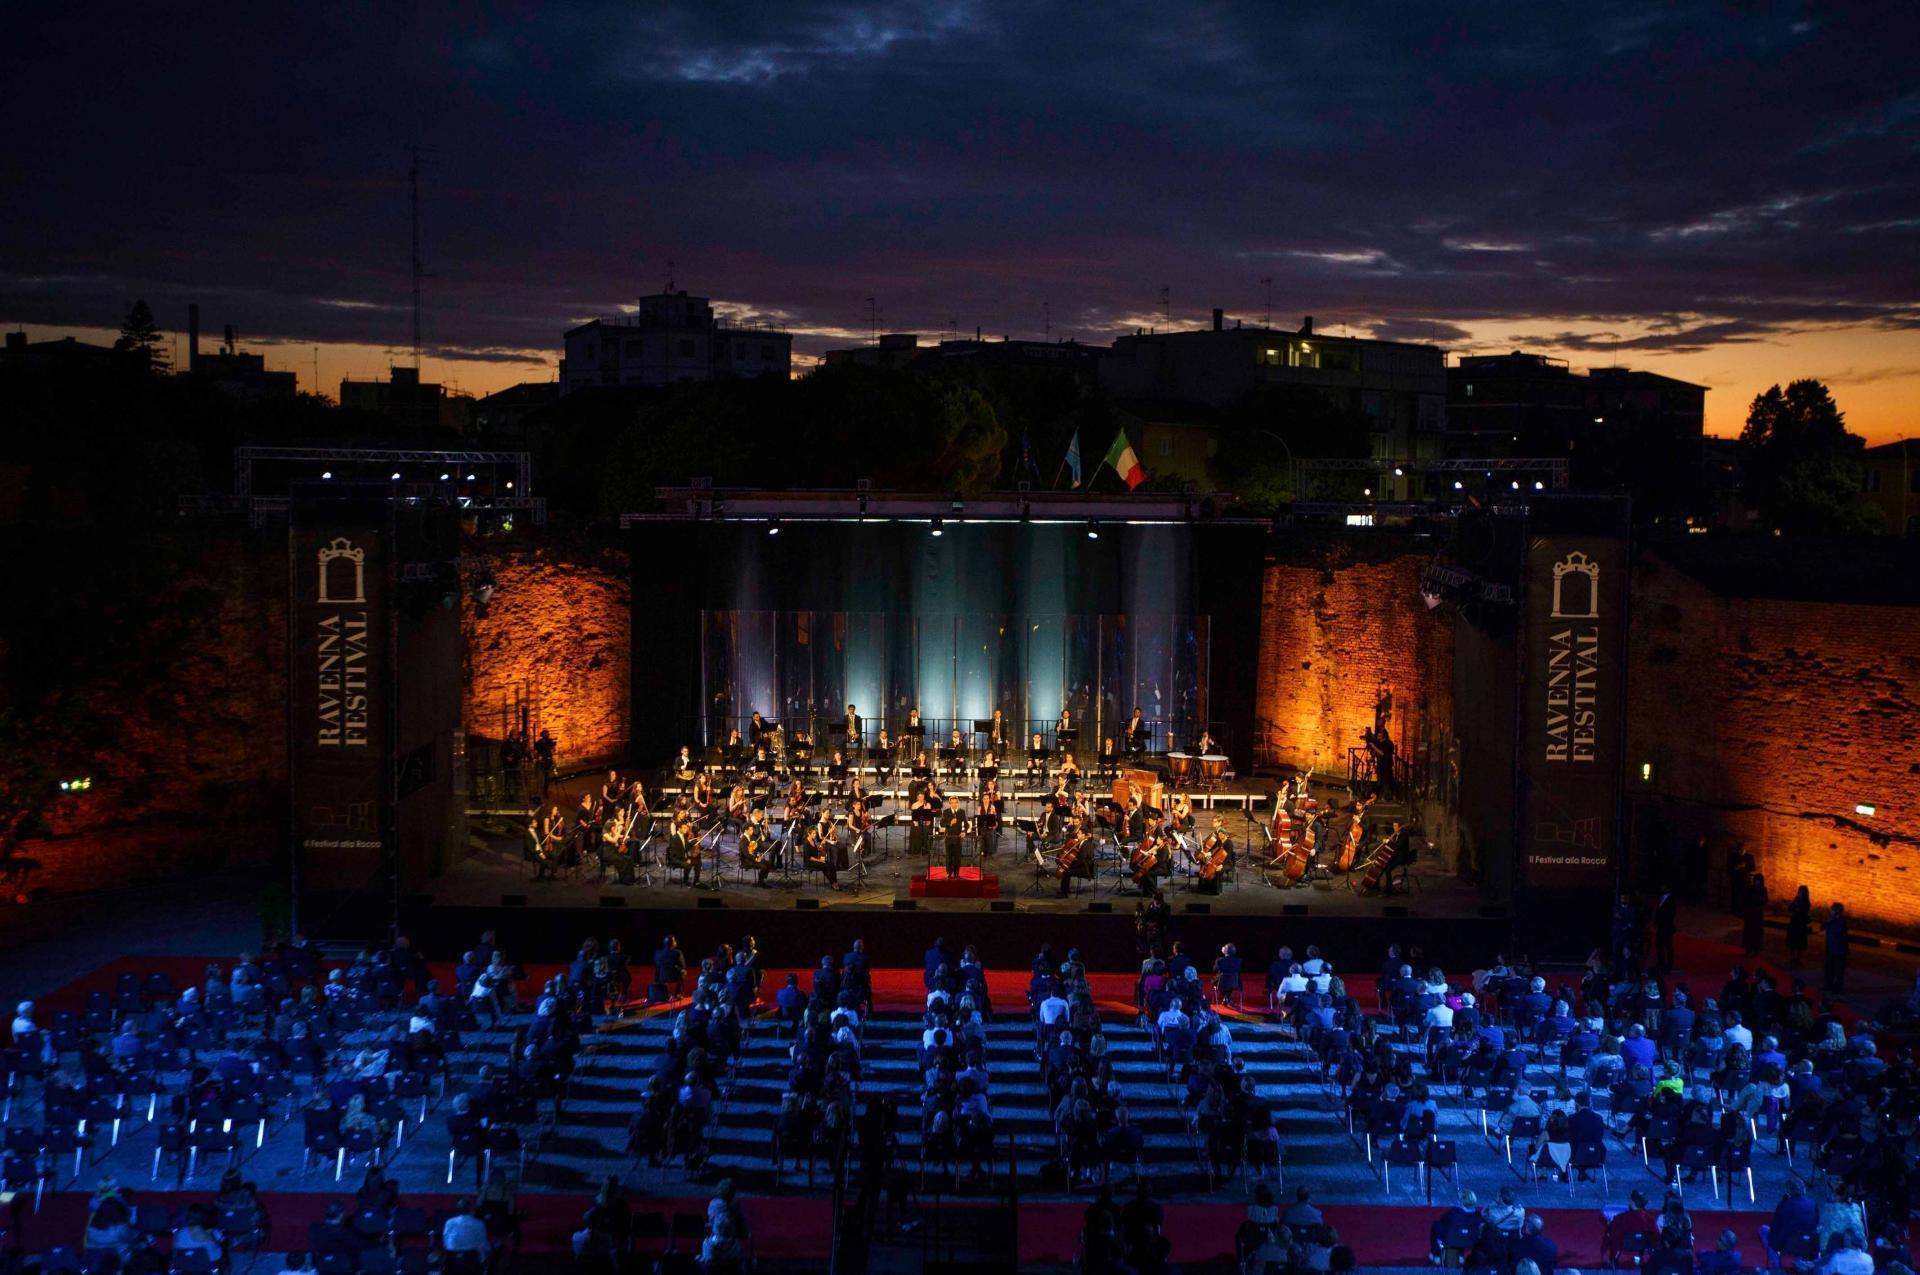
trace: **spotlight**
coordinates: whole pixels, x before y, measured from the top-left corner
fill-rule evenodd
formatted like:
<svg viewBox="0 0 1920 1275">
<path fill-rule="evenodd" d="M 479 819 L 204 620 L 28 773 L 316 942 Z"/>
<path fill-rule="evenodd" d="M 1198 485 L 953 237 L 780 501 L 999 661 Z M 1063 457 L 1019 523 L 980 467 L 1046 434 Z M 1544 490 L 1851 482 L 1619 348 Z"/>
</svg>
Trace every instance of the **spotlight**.
<svg viewBox="0 0 1920 1275">
<path fill-rule="evenodd" d="M 1511 482 L 1511 488 L 1514 490 L 1518 490 L 1520 486 L 1519 482 L 1515 480 Z"/>
<path fill-rule="evenodd" d="M 1544 485 L 1542 481 L 1536 480 L 1533 484 L 1535 491 L 1544 490 Z"/>
<path fill-rule="evenodd" d="M 89 776 L 61 781 L 59 787 L 62 792 L 81 792 L 90 790 L 93 782 Z"/>
<path fill-rule="evenodd" d="M 775 516 L 770 522 L 767 533 L 770 536 L 779 536 L 781 529 L 780 520 Z"/>
<path fill-rule="evenodd" d="M 476 475 L 469 473 L 466 477 L 465 481 L 470 482 L 476 481 Z"/>
<path fill-rule="evenodd" d="M 515 485 L 512 480 L 508 480 L 505 484 L 506 490 L 513 490 Z"/>
<path fill-rule="evenodd" d="M 448 481 L 450 478 L 450 474 L 444 471 L 439 477 L 439 481 Z"/>
<path fill-rule="evenodd" d="M 931 535 L 935 537 L 941 537 L 944 533 L 944 523 L 942 518 L 936 517 L 932 519 L 931 531 Z"/>
<path fill-rule="evenodd" d="M 401 474 L 399 471 L 395 471 L 390 474 L 390 480 L 397 481 L 401 479 Z"/>
<path fill-rule="evenodd" d="M 1460 480 L 1455 480 L 1452 485 L 1455 490 L 1463 490 L 1463 484 Z"/>
<path fill-rule="evenodd" d="M 1866 803 L 1858 803 L 1854 808 L 1856 814 L 1866 817 L 1873 817 L 1877 812 L 1877 808 L 1875 805 Z"/>
<path fill-rule="evenodd" d="M 1097 540 L 1099 537 L 1099 526 L 1097 521 L 1090 521 L 1086 532 L 1087 538 Z"/>
<path fill-rule="evenodd" d="M 1371 487 L 1363 488 L 1363 495 L 1370 497 L 1373 495 Z"/>
<path fill-rule="evenodd" d="M 1404 470 L 1400 467 L 1395 466 L 1394 475 L 1397 477 L 1404 476 Z"/>
<path fill-rule="evenodd" d="M 322 472 L 321 477 L 324 480 L 330 480 L 333 476 L 331 469 Z"/>
</svg>

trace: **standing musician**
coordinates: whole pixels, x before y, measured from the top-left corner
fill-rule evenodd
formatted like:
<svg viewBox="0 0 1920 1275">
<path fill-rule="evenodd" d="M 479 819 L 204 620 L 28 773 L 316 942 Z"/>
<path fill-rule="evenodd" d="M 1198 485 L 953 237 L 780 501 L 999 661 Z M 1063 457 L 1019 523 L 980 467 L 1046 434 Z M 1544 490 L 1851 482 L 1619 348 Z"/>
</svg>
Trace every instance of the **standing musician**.
<svg viewBox="0 0 1920 1275">
<path fill-rule="evenodd" d="M 690 748 L 686 745 L 682 745 L 671 767 L 671 772 L 677 781 L 684 783 L 692 781 L 695 776 L 695 767 L 691 757 Z"/>
<path fill-rule="evenodd" d="M 1224 820 L 1216 816 L 1210 836 L 1203 842 L 1198 858 L 1199 868 L 1197 888 L 1205 893 L 1219 894 L 1225 869 L 1232 861 L 1232 843 L 1225 830 Z"/>
<path fill-rule="evenodd" d="M 755 808 L 739 837 L 739 858 L 742 869 L 751 869 L 757 872 L 756 884 L 765 886 L 768 874 L 778 866 L 780 851 L 768 827 L 765 808 Z"/>
<path fill-rule="evenodd" d="M 996 778 L 988 778 L 978 800 L 976 821 L 979 835 L 979 853 L 983 859 L 992 857 L 996 850 L 1004 802 Z"/>
<path fill-rule="evenodd" d="M 915 856 L 931 854 L 931 831 L 938 808 L 939 796 L 937 786 L 931 776 L 917 774 L 909 783 L 909 809 L 911 821 L 909 851 Z"/>
<path fill-rule="evenodd" d="M 675 817 L 672 831 L 667 844 L 667 866 L 680 872 L 682 885 L 691 884 L 697 886 L 701 883 L 701 854 L 691 819 L 683 814 Z"/>
<path fill-rule="evenodd" d="M 1121 732 L 1122 750 L 1130 755 L 1144 753 L 1146 749 L 1147 731 L 1141 708 L 1136 706 Z"/>
<path fill-rule="evenodd" d="M 757 748 L 765 743 L 773 728 L 763 717 L 759 710 L 755 710 L 751 713 L 748 725 L 748 742 Z"/>
<path fill-rule="evenodd" d="M 915 707 L 909 710 L 908 717 L 900 732 L 902 746 L 911 750 L 920 750 L 924 745 L 924 729 L 919 709 Z"/>
<path fill-rule="evenodd" d="M 592 792 L 583 793 L 575 810 L 572 831 L 571 862 L 582 863 L 595 856 L 599 835 L 600 822 L 597 816 L 595 802 Z"/>
<path fill-rule="evenodd" d="M 621 779 L 617 770 L 611 770 L 600 790 L 600 810 L 603 817 L 626 801 L 627 797 L 627 786 Z"/>
<path fill-rule="evenodd" d="M 1010 733 L 1002 710 L 997 708 L 992 711 L 988 743 L 988 749 L 997 758 L 1003 756 L 1010 745 Z"/>
<path fill-rule="evenodd" d="M 946 796 L 946 808 L 939 816 L 939 829 L 944 842 L 947 874 L 951 877 L 957 876 L 961 870 L 963 841 L 970 830 L 970 824 L 959 805 L 960 799 L 957 792 Z"/>
<path fill-rule="evenodd" d="M 863 727 L 864 723 L 853 702 L 849 702 L 846 706 L 843 722 L 846 738 L 843 746 L 851 754 L 857 756 L 864 739 Z"/>
<path fill-rule="evenodd" d="M 839 891 L 838 877 L 840 850 L 831 811 L 823 805 L 816 821 L 805 831 L 805 865 L 822 872 L 830 889 Z"/>
<path fill-rule="evenodd" d="M 547 814 L 530 827 L 539 864 L 535 880 L 546 880 L 552 877 L 561 858 L 566 837 L 566 820 L 559 805 L 552 805 Z"/>
<path fill-rule="evenodd" d="M 864 873 L 872 820 L 863 799 L 850 798 L 846 819 L 849 835 L 847 853 L 847 863 L 850 869 Z"/>
</svg>

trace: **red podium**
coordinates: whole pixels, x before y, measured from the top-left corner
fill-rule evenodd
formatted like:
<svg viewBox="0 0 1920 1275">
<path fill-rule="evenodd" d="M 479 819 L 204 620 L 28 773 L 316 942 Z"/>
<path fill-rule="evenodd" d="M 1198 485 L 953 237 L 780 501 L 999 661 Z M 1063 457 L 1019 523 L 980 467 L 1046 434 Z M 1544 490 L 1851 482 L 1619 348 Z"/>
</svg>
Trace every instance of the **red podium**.
<svg viewBox="0 0 1920 1275">
<path fill-rule="evenodd" d="M 998 876 L 993 874 L 983 874 L 979 867 L 965 867 L 951 877 L 943 867 L 935 866 L 927 874 L 916 874 L 911 878 L 909 891 L 912 898 L 995 898 L 999 897 Z"/>
</svg>

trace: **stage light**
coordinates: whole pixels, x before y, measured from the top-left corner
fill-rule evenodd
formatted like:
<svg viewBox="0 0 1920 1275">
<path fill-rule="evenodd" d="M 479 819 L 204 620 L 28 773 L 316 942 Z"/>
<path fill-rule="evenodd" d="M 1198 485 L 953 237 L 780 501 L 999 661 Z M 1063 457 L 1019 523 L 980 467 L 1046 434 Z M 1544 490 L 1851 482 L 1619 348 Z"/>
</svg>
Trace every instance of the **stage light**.
<svg viewBox="0 0 1920 1275">
<path fill-rule="evenodd" d="M 1652 778 L 1653 768 L 1651 762 L 1643 762 L 1640 766 L 1640 778 L 1642 782 L 1650 782 Z"/>
<path fill-rule="evenodd" d="M 333 477 L 332 470 L 325 470 L 321 475 L 322 480 L 329 480 Z"/>
<path fill-rule="evenodd" d="M 1520 486 L 1519 482 L 1515 480 L 1511 482 L 1511 488 L 1514 490 L 1518 490 Z"/>
<path fill-rule="evenodd" d="M 396 481 L 400 480 L 402 474 L 398 471 L 395 471 L 390 474 L 390 479 Z"/>
<path fill-rule="evenodd" d="M 476 481 L 476 475 L 469 473 L 466 477 L 466 481 L 471 482 Z"/>
<path fill-rule="evenodd" d="M 1089 522 L 1086 533 L 1087 538 L 1097 540 L 1099 537 L 1099 527 L 1097 522 Z"/>
<path fill-rule="evenodd" d="M 444 471 L 439 477 L 439 481 L 448 481 L 450 478 L 450 474 Z"/>
<path fill-rule="evenodd" d="M 81 792 L 90 790 L 93 782 L 89 776 L 61 781 L 59 786 L 62 792 Z"/>
<path fill-rule="evenodd" d="M 1860 803 L 1854 807 L 1855 813 L 1865 817 L 1873 817 L 1877 812 L 1877 808 L 1874 804 Z"/>
<path fill-rule="evenodd" d="M 771 519 L 767 534 L 770 536 L 776 536 L 780 534 L 781 527 L 778 517 Z"/>
<path fill-rule="evenodd" d="M 1404 470 L 1400 467 L 1395 466 L 1394 475 L 1398 477 L 1404 476 Z"/>
<path fill-rule="evenodd" d="M 1544 490 L 1544 485 L 1542 481 L 1536 480 L 1534 484 L 1535 491 Z"/>
<path fill-rule="evenodd" d="M 506 490 L 513 490 L 515 485 L 512 480 L 508 480 L 505 484 Z"/>
<path fill-rule="evenodd" d="M 1373 493 L 1371 487 L 1363 488 L 1363 495 L 1370 497 Z"/>
<path fill-rule="evenodd" d="M 937 517 L 933 519 L 930 531 L 932 536 L 939 537 L 944 534 L 944 528 L 943 519 Z"/>
<path fill-rule="evenodd" d="M 1463 490 L 1463 483 L 1456 479 L 1453 483 L 1453 488 L 1456 490 Z"/>
</svg>

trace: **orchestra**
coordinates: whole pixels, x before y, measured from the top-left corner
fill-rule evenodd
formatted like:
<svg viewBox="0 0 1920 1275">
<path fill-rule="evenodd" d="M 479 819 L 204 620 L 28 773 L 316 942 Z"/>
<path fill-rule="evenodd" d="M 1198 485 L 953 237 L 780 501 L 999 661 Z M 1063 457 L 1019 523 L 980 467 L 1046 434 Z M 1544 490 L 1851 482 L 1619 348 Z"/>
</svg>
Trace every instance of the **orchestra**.
<svg viewBox="0 0 1920 1275">
<path fill-rule="evenodd" d="M 1076 877 L 1151 896 L 1169 888 L 1216 895 L 1233 882 L 1238 855 L 1225 821 L 1215 813 L 1201 840 L 1195 803 L 1214 804 L 1221 797 L 1162 783 L 1159 771 L 1119 768 L 1143 752 L 1148 726 L 1139 708 L 1095 752 L 1103 771 L 1096 799 L 1073 748 L 1076 726 L 1072 711 L 1060 709 L 1053 751 L 1042 732 L 1029 730 L 1029 765 L 1013 762 L 1002 790 L 1003 756 L 1018 728 L 1000 708 L 985 718 L 937 722 L 931 766 L 926 727 L 916 707 L 892 724 L 878 721 L 874 747 L 862 763 L 866 724 L 852 702 L 830 730 L 830 763 L 810 769 L 811 734 L 754 713 L 719 746 L 701 752 L 681 746 L 658 774 L 671 787 L 651 801 L 645 779 L 612 769 L 527 818 L 522 853 L 540 882 L 597 869 L 597 879 L 652 885 L 649 869 L 663 869 L 684 886 L 717 890 L 732 882 L 795 887 L 817 870 L 830 891 L 845 890 L 891 856 L 881 830 L 904 822 L 910 859 L 957 877 L 967 865 L 969 847 L 982 867 L 996 855 L 1000 833 L 1025 802 L 1038 803 L 1038 818 L 1013 820 L 1033 860 L 1036 882 L 1051 877 L 1064 898 Z M 1314 799 L 1304 773 L 1282 782 L 1267 816 L 1245 816 L 1265 846 L 1253 863 L 1267 885 L 1300 887 L 1339 872 L 1356 894 L 1390 894 L 1422 843 L 1399 821 L 1386 836 L 1370 836 L 1366 815 L 1383 794 L 1358 785 L 1349 804 Z M 1196 750 L 1218 748 L 1209 731 L 1194 734 Z M 911 766 L 901 790 L 888 781 L 896 767 Z"/>
</svg>

